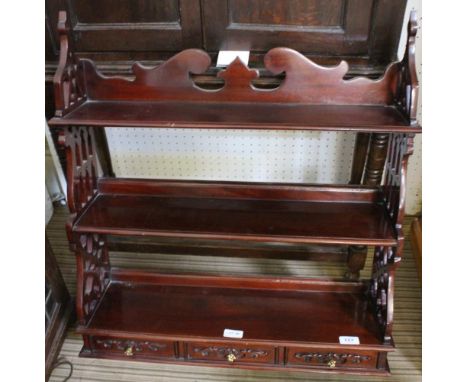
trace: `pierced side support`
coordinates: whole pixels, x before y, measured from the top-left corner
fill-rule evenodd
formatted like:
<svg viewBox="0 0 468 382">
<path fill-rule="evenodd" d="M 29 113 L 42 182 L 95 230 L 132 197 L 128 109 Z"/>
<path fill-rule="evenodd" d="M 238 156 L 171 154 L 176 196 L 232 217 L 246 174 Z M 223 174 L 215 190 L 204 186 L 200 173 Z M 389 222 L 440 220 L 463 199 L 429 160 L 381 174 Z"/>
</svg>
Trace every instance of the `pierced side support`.
<svg viewBox="0 0 468 382">
<path fill-rule="evenodd" d="M 55 115 L 60 118 L 67 112 L 73 109 L 85 101 L 86 97 L 84 84 L 82 78 L 78 73 L 78 61 L 74 53 L 73 44 L 73 40 L 70 35 L 71 28 L 65 11 L 60 11 L 58 19 L 58 27 L 60 47 L 59 63 L 53 80 L 55 97 Z"/>
<path fill-rule="evenodd" d="M 418 28 L 416 12 L 412 10 L 408 24 L 408 29 L 407 44 L 405 54 L 403 60 L 399 63 L 400 67 L 397 86 L 396 99 L 397 104 L 402 112 L 408 117 L 411 125 L 417 125 L 417 109 L 419 93 L 419 84 L 417 76 L 416 63 L 416 37 Z"/>
<path fill-rule="evenodd" d="M 397 233 L 402 235 L 402 227 L 404 216 L 404 211 L 406 199 L 406 184 L 408 160 L 413 151 L 414 141 L 414 134 L 391 134 L 390 139 L 384 177 L 384 183 L 381 190 L 384 202 L 389 215 L 398 232 Z"/>
<path fill-rule="evenodd" d="M 100 174 L 100 167 L 96 147 L 96 142 L 94 134 L 94 128 L 83 126 L 77 127 L 73 126 L 64 128 L 59 137 L 59 142 L 66 147 L 67 175 L 67 198 L 69 210 L 71 214 L 70 218 L 67 223 L 67 234 L 70 243 L 73 243 L 71 228 L 73 222 L 79 212 L 95 194 L 97 190 L 97 179 Z"/>
<path fill-rule="evenodd" d="M 374 255 L 373 271 L 369 291 L 372 304 L 376 318 L 381 330 L 384 344 L 390 345 L 392 341 L 393 315 L 394 306 L 393 302 L 394 296 L 394 276 L 396 265 L 400 260 L 400 257 L 396 256 L 397 249 L 393 247 L 376 247 Z"/>
<path fill-rule="evenodd" d="M 393 321 L 394 275 L 397 267 L 401 260 L 403 251 L 404 239 L 402 227 L 403 223 L 406 194 L 406 181 L 408 160 L 413 151 L 413 134 L 391 134 L 385 168 L 384 183 L 381 188 L 382 196 L 388 214 L 395 228 L 398 243 L 396 247 L 379 246 L 375 250 L 372 276 L 370 286 L 370 296 L 376 317 L 381 328 L 384 344 L 391 344 Z"/>
<path fill-rule="evenodd" d="M 105 236 L 96 234 L 89 233 L 87 234 L 75 234 L 74 238 L 76 250 L 75 249 L 77 264 L 77 289 L 76 304 L 77 316 L 79 325 L 86 325 L 93 314 L 110 281 L 110 268 L 109 255 Z"/>
</svg>

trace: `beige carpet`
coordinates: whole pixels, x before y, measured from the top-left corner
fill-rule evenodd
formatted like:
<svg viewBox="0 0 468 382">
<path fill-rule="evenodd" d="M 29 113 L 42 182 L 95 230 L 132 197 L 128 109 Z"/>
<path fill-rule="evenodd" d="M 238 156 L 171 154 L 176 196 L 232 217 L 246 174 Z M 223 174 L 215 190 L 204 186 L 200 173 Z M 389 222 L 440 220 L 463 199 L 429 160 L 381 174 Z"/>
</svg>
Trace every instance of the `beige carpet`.
<svg viewBox="0 0 468 382">
<path fill-rule="evenodd" d="M 173 382 L 182 381 L 327 381 L 421 381 L 421 292 L 411 249 L 410 240 L 406 240 L 404 257 L 396 276 L 394 338 L 398 350 L 389 354 L 389 362 L 392 373 L 392 377 L 355 377 L 346 375 L 336 376 L 313 373 L 306 373 L 279 371 L 275 372 L 249 371 L 238 369 L 184 366 L 149 363 L 117 361 L 79 358 L 78 354 L 82 345 L 81 339 L 70 328 L 59 357 L 64 357 L 74 364 L 74 372 L 69 381 L 128 381 L 132 382 L 163 381 Z M 241 274 L 261 274 L 303 276 L 322 276 L 340 277 L 344 272 L 344 265 L 331 263 L 318 263 L 310 261 L 299 261 L 256 259 L 151 254 L 111 253 L 111 260 L 114 265 L 149 269 L 172 270 L 185 270 L 205 272 L 229 272 Z M 68 212 L 65 208 L 56 207 L 54 215 L 47 228 L 47 232 L 70 293 L 75 294 L 75 257 L 69 250 L 64 228 Z M 63 381 L 69 371 L 69 366 L 59 366 L 52 373 L 50 381 Z M 363 276 L 368 278 L 372 259 L 369 255 Z M 411 219 L 407 218 L 405 226 L 405 231 L 408 237 Z"/>
</svg>

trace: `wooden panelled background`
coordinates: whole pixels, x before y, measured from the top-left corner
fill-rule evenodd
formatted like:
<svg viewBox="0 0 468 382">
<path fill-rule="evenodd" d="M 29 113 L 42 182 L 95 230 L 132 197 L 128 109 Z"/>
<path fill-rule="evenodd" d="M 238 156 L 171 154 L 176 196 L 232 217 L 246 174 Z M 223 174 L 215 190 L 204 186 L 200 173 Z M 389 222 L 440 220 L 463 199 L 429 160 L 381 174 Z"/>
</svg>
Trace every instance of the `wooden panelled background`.
<svg viewBox="0 0 468 382">
<path fill-rule="evenodd" d="M 112 65 L 117 61 L 126 61 L 136 59 L 159 60 L 186 48 L 201 48 L 215 54 L 221 49 L 248 49 L 260 55 L 277 46 L 287 46 L 323 60 L 339 57 L 347 57 L 373 71 L 377 65 L 382 66 L 394 59 L 400 31 L 406 0 L 182 0 L 46 0 L 46 59 L 50 64 L 57 59 L 57 33 L 56 29 L 58 10 L 67 10 L 71 21 L 76 48 L 80 54 Z"/>
</svg>

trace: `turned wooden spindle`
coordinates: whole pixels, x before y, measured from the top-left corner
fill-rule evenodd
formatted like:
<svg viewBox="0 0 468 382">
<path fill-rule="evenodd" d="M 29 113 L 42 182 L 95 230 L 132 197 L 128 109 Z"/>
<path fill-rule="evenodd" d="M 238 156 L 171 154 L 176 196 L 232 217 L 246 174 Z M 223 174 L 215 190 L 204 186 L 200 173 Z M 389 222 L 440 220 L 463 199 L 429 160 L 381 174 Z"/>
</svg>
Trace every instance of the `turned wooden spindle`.
<svg viewBox="0 0 468 382">
<path fill-rule="evenodd" d="M 388 134 L 372 133 L 371 135 L 369 151 L 367 162 L 365 168 L 363 180 L 363 184 L 368 185 L 380 185 L 382 178 L 383 171 L 387 154 L 388 142 Z"/>
<path fill-rule="evenodd" d="M 351 184 L 373 185 L 377 186 L 381 184 L 385 163 L 387 156 L 389 134 L 373 133 L 371 134 L 359 133 L 356 138 L 352 172 L 351 177 Z M 345 276 L 351 279 L 355 279 L 359 278 L 360 272 L 364 267 L 366 261 L 367 251 L 367 247 L 363 246 L 350 246 L 348 249 L 348 255 L 347 262 L 348 270 Z"/>
</svg>

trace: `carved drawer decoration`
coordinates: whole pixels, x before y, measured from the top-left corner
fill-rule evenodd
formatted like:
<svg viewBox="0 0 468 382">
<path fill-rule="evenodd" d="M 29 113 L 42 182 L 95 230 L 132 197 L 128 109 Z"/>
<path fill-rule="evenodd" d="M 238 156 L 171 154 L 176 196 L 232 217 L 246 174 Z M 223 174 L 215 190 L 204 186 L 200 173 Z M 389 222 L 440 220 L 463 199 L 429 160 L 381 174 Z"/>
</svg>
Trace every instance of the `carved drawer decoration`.
<svg viewBox="0 0 468 382">
<path fill-rule="evenodd" d="M 288 364 L 299 364 L 305 366 L 316 366 L 328 368 L 376 368 L 377 354 L 371 351 L 356 351 L 353 349 L 314 349 L 292 348 L 288 350 L 287 361 Z"/>
<path fill-rule="evenodd" d="M 224 361 L 228 363 L 234 364 L 239 362 L 244 363 L 260 363 L 271 364 L 275 363 L 275 348 L 270 346 L 251 344 L 219 344 L 207 343 L 203 344 L 189 343 L 186 346 L 186 351 L 187 359 L 191 360 Z"/>
<path fill-rule="evenodd" d="M 149 341 L 135 340 L 119 339 L 104 337 L 92 337 L 93 349 L 100 352 L 105 351 L 112 352 L 113 354 L 118 353 L 128 357 L 140 356 L 163 357 L 175 357 L 174 346 L 173 342 L 163 341 Z"/>
</svg>

